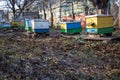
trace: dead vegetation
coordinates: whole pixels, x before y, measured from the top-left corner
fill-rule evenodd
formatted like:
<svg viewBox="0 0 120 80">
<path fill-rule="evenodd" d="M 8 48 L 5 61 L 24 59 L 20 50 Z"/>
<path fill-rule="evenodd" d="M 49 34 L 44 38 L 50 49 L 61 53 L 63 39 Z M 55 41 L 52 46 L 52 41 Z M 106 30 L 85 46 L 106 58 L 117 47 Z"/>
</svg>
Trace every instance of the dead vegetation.
<svg viewBox="0 0 120 80">
<path fill-rule="evenodd" d="M 101 41 L 85 41 L 84 39 L 84 45 L 80 40 L 71 38 L 66 38 L 59 36 L 55 37 L 57 36 L 48 37 L 50 36 L 45 37 L 41 37 L 34 39 L 30 39 L 24 35 L 24 32 L 1 31 L 0 31 L 0 80 L 120 80 L 120 41 L 111 41 L 107 43 L 105 43 Z M 119 34 L 120 32 L 120 31 L 117 31 L 113 33 L 115 34 Z"/>
</svg>

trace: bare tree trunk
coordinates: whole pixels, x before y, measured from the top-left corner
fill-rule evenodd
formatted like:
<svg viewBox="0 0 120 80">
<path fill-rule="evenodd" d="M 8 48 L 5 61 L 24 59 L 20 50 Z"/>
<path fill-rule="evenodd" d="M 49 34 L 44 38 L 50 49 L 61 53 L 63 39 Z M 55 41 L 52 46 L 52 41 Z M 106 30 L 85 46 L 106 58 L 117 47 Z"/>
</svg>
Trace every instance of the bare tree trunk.
<svg viewBox="0 0 120 80">
<path fill-rule="evenodd" d="M 7 19 L 9 22 L 9 11 L 8 9 L 7 13 L 6 17 L 7 15 Z"/>
<path fill-rule="evenodd" d="M 15 4 L 14 0 L 11 5 L 12 7 L 13 16 L 13 20 L 15 20 L 16 16 Z"/>
<path fill-rule="evenodd" d="M 16 13 L 15 15 L 16 12 L 13 8 L 13 20 L 17 19 L 16 18 Z"/>
<path fill-rule="evenodd" d="M 52 9 L 51 2 L 49 2 L 50 8 L 51 20 L 51 26 L 53 26 L 53 14 Z"/>
<path fill-rule="evenodd" d="M 25 8 L 29 7 L 30 9 L 31 4 L 36 0 L 5 0 L 7 4 L 6 6 L 10 8 L 13 14 L 13 20 L 16 20 L 19 16 L 20 18 L 20 16 L 24 10 Z M 21 3 L 21 1 L 22 1 L 22 2 Z M 19 12 L 18 13 L 18 11 L 19 11 Z"/>
<path fill-rule="evenodd" d="M 72 1 L 72 19 L 75 20 L 74 8 L 73 3 Z"/>
<path fill-rule="evenodd" d="M 85 15 L 88 15 L 88 9 L 89 9 L 87 5 L 85 8 Z"/>
<path fill-rule="evenodd" d="M 59 16 L 60 22 L 61 20 L 61 0 L 59 0 L 60 9 L 59 10 L 60 15 Z"/>
<path fill-rule="evenodd" d="M 43 1 L 43 9 L 44 19 L 46 19 L 46 12 L 44 6 L 45 6 Z"/>
<path fill-rule="evenodd" d="M 89 8 L 87 4 L 88 1 L 86 0 L 85 1 L 84 3 L 86 3 L 84 6 L 85 11 L 85 15 L 88 15 L 88 12 Z"/>
<path fill-rule="evenodd" d="M 119 5 L 119 29 L 120 27 L 120 3 Z"/>
</svg>

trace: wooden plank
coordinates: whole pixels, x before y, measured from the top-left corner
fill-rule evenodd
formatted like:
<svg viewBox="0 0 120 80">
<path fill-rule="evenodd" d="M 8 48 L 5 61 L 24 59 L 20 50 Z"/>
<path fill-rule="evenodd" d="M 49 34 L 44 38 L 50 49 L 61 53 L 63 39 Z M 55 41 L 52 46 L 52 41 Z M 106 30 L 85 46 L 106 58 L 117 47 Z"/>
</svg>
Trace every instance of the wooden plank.
<svg viewBox="0 0 120 80">
<path fill-rule="evenodd" d="M 67 38 L 76 38 L 80 37 L 80 34 L 61 34 L 62 37 Z"/>
<path fill-rule="evenodd" d="M 76 39 L 80 37 L 83 39 L 87 40 L 98 41 L 107 41 L 116 40 L 120 40 L 120 36 L 111 36 L 105 37 L 107 36 L 103 37 L 102 37 L 98 35 L 94 35 L 80 34 L 71 35 L 65 34 L 61 34 L 61 37 L 70 38 L 75 38 Z"/>
<path fill-rule="evenodd" d="M 108 41 L 112 40 L 116 40 L 120 39 L 120 36 L 116 36 L 104 37 L 90 37 L 88 36 L 83 38 L 86 40 L 93 40 L 104 41 L 104 40 Z"/>
</svg>

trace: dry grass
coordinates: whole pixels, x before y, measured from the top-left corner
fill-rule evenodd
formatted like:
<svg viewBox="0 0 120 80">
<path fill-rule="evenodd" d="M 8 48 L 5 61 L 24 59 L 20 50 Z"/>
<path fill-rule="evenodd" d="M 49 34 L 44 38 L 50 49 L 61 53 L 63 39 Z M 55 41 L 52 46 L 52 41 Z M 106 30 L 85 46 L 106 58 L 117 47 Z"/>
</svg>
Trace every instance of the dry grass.
<svg viewBox="0 0 120 80">
<path fill-rule="evenodd" d="M 42 37 L 35 39 L 29 39 L 20 32 L 20 33 L 13 32 L 8 33 L 4 31 L 0 33 L 3 34 L 0 38 L 0 66 L 0 79 L 3 80 L 120 80 L 120 41 L 111 41 L 107 43 L 102 42 L 98 41 L 85 41 L 85 44 L 81 44 L 80 42 L 75 39 L 71 38 L 71 39 L 60 37 L 46 37 L 42 38 Z M 115 33 L 115 34 L 119 33 L 119 31 Z"/>
</svg>

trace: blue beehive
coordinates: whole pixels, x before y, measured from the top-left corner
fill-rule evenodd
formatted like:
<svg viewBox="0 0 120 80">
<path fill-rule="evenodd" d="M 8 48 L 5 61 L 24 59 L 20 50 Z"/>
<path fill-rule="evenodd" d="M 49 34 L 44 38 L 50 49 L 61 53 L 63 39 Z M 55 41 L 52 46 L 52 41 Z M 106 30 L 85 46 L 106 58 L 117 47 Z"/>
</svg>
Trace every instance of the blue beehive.
<svg viewBox="0 0 120 80">
<path fill-rule="evenodd" d="M 75 22 L 61 22 L 60 24 L 61 28 L 61 32 L 64 33 L 72 34 L 76 33 L 80 33 L 82 31 L 81 22 L 77 21 L 73 21 Z"/>
</svg>

